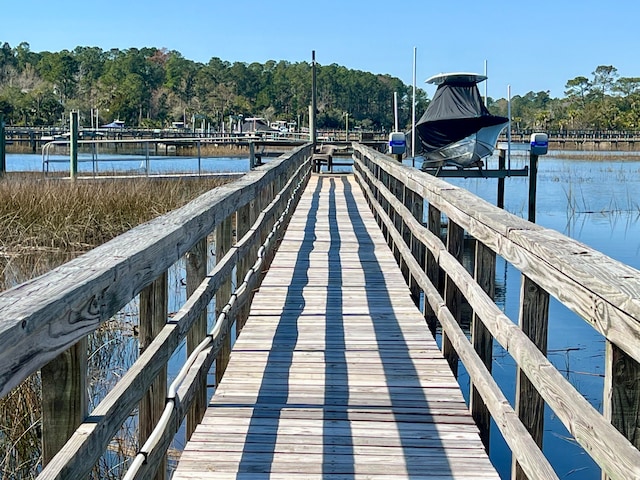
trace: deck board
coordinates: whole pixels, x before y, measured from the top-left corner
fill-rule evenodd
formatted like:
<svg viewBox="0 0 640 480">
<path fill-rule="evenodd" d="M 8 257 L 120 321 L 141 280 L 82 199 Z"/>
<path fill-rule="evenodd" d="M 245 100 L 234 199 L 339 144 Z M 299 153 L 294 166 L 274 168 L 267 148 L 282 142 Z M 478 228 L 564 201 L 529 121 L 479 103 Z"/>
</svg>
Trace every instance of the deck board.
<svg viewBox="0 0 640 480">
<path fill-rule="evenodd" d="M 224 378 L 219 385 L 202 422 L 186 446 L 173 479 L 377 479 L 499 479 L 484 450 L 457 383 L 417 308 L 412 303 L 409 291 L 353 177 L 345 175 L 317 175 L 312 177 L 289 225 L 274 260 L 252 304 L 250 317 L 234 346 Z"/>
</svg>

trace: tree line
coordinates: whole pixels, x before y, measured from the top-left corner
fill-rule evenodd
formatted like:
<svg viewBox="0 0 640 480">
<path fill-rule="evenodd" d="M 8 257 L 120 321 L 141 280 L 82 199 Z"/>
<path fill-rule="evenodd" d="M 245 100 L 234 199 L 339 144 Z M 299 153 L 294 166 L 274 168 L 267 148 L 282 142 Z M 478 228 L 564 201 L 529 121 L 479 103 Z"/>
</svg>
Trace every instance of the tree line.
<svg viewBox="0 0 640 480">
<path fill-rule="evenodd" d="M 121 119 L 128 126 L 163 128 L 177 121 L 195 122 L 199 127 L 203 122 L 212 129 L 220 130 L 224 121 L 228 130 L 231 118 L 258 116 L 272 121 L 281 120 L 307 126 L 311 96 L 312 65 L 308 62 L 269 61 L 263 64 L 224 61 L 215 57 L 205 64 L 184 58 L 179 52 L 155 48 L 112 49 L 107 51 L 97 47 L 76 47 L 73 51 L 33 52 L 25 41 L 14 48 L 5 42 L 0 47 L 0 110 L 8 125 L 57 125 L 67 120 L 69 111 L 78 110 L 83 126 L 90 126 L 97 111 L 100 124 Z M 410 123 L 411 88 L 395 77 L 353 70 L 332 64 L 317 67 L 317 125 L 321 128 L 344 128 L 348 116 L 349 125 L 374 130 L 389 129 L 394 123 L 393 104 L 394 91 L 398 93 L 401 125 Z M 427 107 L 426 92 L 419 90 L 417 95 L 418 111 Z"/>
<path fill-rule="evenodd" d="M 609 65 L 600 65 L 592 72 L 590 77 L 578 76 L 567 81 L 565 85 L 565 98 L 551 98 L 548 91 L 530 92 L 522 96 L 514 96 L 511 101 L 512 130 L 538 130 L 547 131 L 590 130 L 601 131 L 606 130 L 629 131 L 640 129 L 640 77 L 621 77 L 616 67 Z M 507 117 L 508 108 L 506 99 L 489 100 L 489 109 L 493 112 Z"/>
<path fill-rule="evenodd" d="M 164 128 L 176 121 L 203 123 L 218 131 L 233 118 L 255 116 L 307 125 L 311 93 L 311 64 L 307 62 L 270 61 L 263 63 L 228 62 L 214 56 L 205 64 L 184 58 L 179 52 L 156 48 L 104 49 L 80 46 L 71 51 L 33 52 L 26 41 L 14 47 L 0 41 L 0 111 L 8 125 L 59 125 L 67 120 L 69 111 L 78 110 L 83 126 L 92 126 L 92 112 L 99 112 L 99 124 L 118 119 L 130 126 Z M 566 82 L 564 98 L 552 98 L 548 91 L 531 92 L 511 98 L 512 126 L 514 130 L 640 130 L 640 78 L 620 76 L 614 66 L 600 65 L 589 76 L 578 76 Z M 400 125 L 409 129 L 411 120 L 411 88 L 396 77 L 354 70 L 333 64 L 317 66 L 318 128 L 335 129 L 344 127 L 348 114 L 349 124 L 368 130 L 389 130 L 394 123 L 393 102 L 394 91 L 398 93 Z M 507 116 L 507 100 L 488 98 L 488 108 L 492 113 Z M 419 117 L 429 104 L 426 93 L 418 88 L 416 110 Z"/>
</svg>

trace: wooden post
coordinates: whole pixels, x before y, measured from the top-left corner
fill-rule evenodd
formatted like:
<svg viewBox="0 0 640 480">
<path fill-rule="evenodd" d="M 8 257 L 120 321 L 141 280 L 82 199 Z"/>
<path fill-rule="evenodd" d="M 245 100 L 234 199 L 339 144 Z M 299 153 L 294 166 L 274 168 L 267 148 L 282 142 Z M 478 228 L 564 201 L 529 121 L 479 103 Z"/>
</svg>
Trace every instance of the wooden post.
<svg viewBox="0 0 640 480">
<path fill-rule="evenodd" d="M 437 262 L 432 252 L 427 249 L 426 262 L 426 273 L 434 287 L 440 292 L 439 267 Z M 441 211 L 429 203 L 427 225 L 428 230 L 440 238 L 441 221 Z M 435 337 L 437 325 L 437 319 L 435 313 L 426 300 L 425 301 L 425 309 L 424 314 L 428 327 Z"/>
<path fill-rule="evenodd" d="M 538 156 L 531 153 L 530 156 L 529 186 L 529 195 L 528 216 L 528 220 L 535 223 L 536 219 L 536 200 L 537 178 L 537 170 Z"/>
<path fill-rule="evenodd" d="M 548 318 L 549 306 L 549 294 L 529 278 L 523 275 L 522 284 L 519 321 L 521 329 L 532 341 L 545 356 L 547 349 Z M 544 401 L 541 396 L 521 370 L 516 368 L 516 400 L 515 409 L 523 424 L 527 429 L 538 446 L 542 448 L 544 420 Z M 523 480 L 527 478 L 517 461 L 512 460 L 512 479 Z"/>
<path fill-rule="evenodd" d="M 86 417 L 88 412 L 87 383 L 88 344 L 86 336 L 65 352 L 61 354 L 41 369 L 42 393 L 42 431 L 43 465 L 47 465 L 59 450 L 64 446 L 67 441 Z"/>
<path fill-rule="evenodd" d="M 5 128 L 5 124 L 4 119 L 2 114 L 0 114 L 0 178 L 4 177 L 6 173 L 6 149 Z"/>
<path fill-rule="evenodd" d="M 255 148 L 254 142 L 249 142 L 249 154 L 250 170 L 254 169 L 256 165 Z"/>
<path fill-rule="evenodd" d="M 70 141 L 70 175 L 71 179 L 75 180 L 77 176 L 78 168 L 78 112 L 74 110 L 70 114 L 70 132 L 71 136 Z"/>
<path fill-rule="evenodd" d="M 251 203 L 249 203 L 239 209 L 237 215 L 237 240 L 241 239 L 249 230 L 253 222 L 251 220 Z M 236 285 L 240 285 L 244 280 L 244 278 L 251 265 L 254 258 L 253 255 L 245 255 L 238 263 L 236 275 Z M 248 317 L 249 309 L 249 304 L 241 309 L 236 321 L 236 335 L 239 335 Z"/>
<path fill-rule="evenodd" d="M 476 241 L 474 276 L 477 283 L 487 294 L 492 300 L 495 295 L 496 254 L 480 241 Z M 471 329 L 472 341 L 475 350 L 490 373 L 492 370 L 492 355 L 493 337 L 478 316 L 474 312 Z M 473 417 L 480 431 L 480 436 L 487 452 L 489 454 L 490 434 L 490 424 L 491 416 L 484 402 L 475 387 L 471 383 L 470 408 Z"/>
<path fill-rule="evenodd" d="M 462 264 L 464 234 L 464 230 L 449 218 L 447 232 L 447 250 L 452 255 Z M 460 291 L 450 277 L 446 275 L 445 280 L 445 302 L 452 315 L 459 324 L 461 320 L 461 312 L 462 296 Z M 453 373 L 457 378 L 458 366 L 458 356 L 446 334 L 442 332 L 442 351 L 443 355 L 447 360 Z"/>
<path fill-rule="evenodd" d="M 312 102 L 310 107 L 309 118 L 309 123 L 310 141 L 313 145 L 313 149 L 315 150 L 317 140 L 316 125 L 317 97 L 316 67 L 315 50 L 312 53 L 312 87 L 311 98 Z"/>
<path fill-rule="evenodd" d="M 423 213 L 424 202 L 423 198 L 415 192 L 411 190 L 408 190 L 410 193 L 408 206 L 414 217 L 422 224 L 424 212 Z M 413 255 L 421 266 L 424 268 L 425 264 L 425 252 L 426 248 L 414 235 L 410 235 L 410 246 Z M 415 304 L 419 306 L 420 294 L 420 289 L 417 283 L 411 277 L 410 286 L 411 294 Z"/>
<path fill-rule="evenodd" d="M 216 227 L 216 261 L 220 261 L 227 252 L 228 252 L 232 245 L 232 232 L 235 218 L 235 214 L 232 214 Z M 223 343 L 223 345 L 216 359 L 216 385 L 218 385 L 223 375 L 227 365 L 231 348 L 231 335 L 227 335 Z M 216 294 L 216 320 L 231 296 L 231 277 L 229 277 L 222 285 Z"/>
<path fill-rule="evenodd" d="M 192 250 L 187 253 L 186 258 L 186 289 L 187 297 L 191 296 L 205 278 L 207 273 L 207 238 L 205 237 L 194 246 Z M 204 375 L 200 383 L 199 391 L 196 395 L 187 416 L 186 433 L 187 440 L 189 439 L 196 427 L 201 421 L 207 406 L 207 379 Z M 205 309 L 189 331 L 187 337 L 187 355 L 191 354 L 206 336 L 207 332 L 207 313 Z"/>
<path fill-rule="evenodd" d="M 505 177 L 498 178 L 497 201 L 497 207 L 504 208 L 505 181 Z M 500 149 L 498 159 L 498 168 L 501 172 L 505 170 L 506 160 L 506 153 L 504 149 Z"/>
<path fill-rule="evenodd" d="M 157 335 L 166 324 L 168 313 L 168 276 L 166 271 L 140 293 L 139 336 L 140 353 L 143 353 Z M 161 416 L 165 406 L 167 383 L 167 367 L 164 366 L 141 401 L 139 408 L 139 440 L 141 446 L 148 439 Z M 167 464 L 166 455 L 158 466 L 155 479 L 161 480 L 166 477 Z"/>
<path fill-rule="evenodd" d="M 606 341 L 604 398 L 604 417 L 611 421 L 612 425 L 624 435 L 636 448 L 640 449 L 640 409 L 640 365 L 632 358 L 614 344 Z M 602 479 L 609 479 L 607 475 L 603 474 Z"/>
</svg>

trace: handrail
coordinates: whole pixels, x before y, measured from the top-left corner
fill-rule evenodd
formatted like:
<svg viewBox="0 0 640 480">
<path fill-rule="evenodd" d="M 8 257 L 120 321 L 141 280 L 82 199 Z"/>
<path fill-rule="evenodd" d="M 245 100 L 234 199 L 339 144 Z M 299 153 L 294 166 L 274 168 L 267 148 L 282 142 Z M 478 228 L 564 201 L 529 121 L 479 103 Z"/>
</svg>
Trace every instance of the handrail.
<svg viewBox="0 0 640 480">
<path fill-rule="evenodd" d="M 266 229 L 271 230 L 295 185 L 309 177 L 311 144 L 306 144 L 247 174 L 233 183 L 209 191 L 183 207 L 140 226 L 42 276 L 0 294 L 0 344 L 5 346 L 0 353 L 0 396 L 4 396 L 30 374 L 73 345 L 111 317 L 230 216 L 241 209 L 247 209 L 252 201 L 262 198 L 270 204 L 258 217 L 243 239 L 218 261 L 216 267 L 173 319 L 169 321 L 131 367 L 42 471 L 39 478 L 84 478 L 107 446 L 110 440 L 138 403 L 169 358 L 223 283 L 228 280 L 240 259 L 253 258 Z M 196 386 L 189 384 L 180 395 L 180 409 L 177 413 L 183 417 L 195 394 Z M 238 291 L 234 295 L 232 314 L 248 297 L 250 289 L 245 295 Z M 220 350 L 222 339 L 229 334 L 224 331 L 215 334 L 214 351 Z"/>
<path fill-rule="evenodd" d="M 442 298 L 425 271 L 425 264 L 415 252 L 417 244 L 425 246 L 439 267 L 456 286 L 472 307 L 475 317 L 512 356 L 520 369 L 578 442 L 611 478 L 640 478 L 640 452 L 563 377 L 525 333 L 504 314 L 442 242 L 438 235 L 422 225 L 422 217 L 416 218 L 401 200 L 414 194 L 448 218 L 450 230 L 457 226 L 520 270 L 524 276 L 531 279 L 599 330 L 608 340 L 611 348 L 624 350 L 636 363 L 640 355 L 640 308 L 640 273 L 556 232 L 532 224 L 492 206 L 468 192 L 421 172 L 406 167 L 364 146 L 354 144 L 354 158 L 356 174 L 380 223 L 389 234 L 394 249 L 399 252 L 402 264 L 410 273 L 409 283 L 418 285 L 442 326 L 444 333 L 467 368 L 473 386 L 477 389 L 521 467 L 529 478 L 552 478 L 538 448 L 532 449 L 532 436 L 523 437 L 523 427 L 515 412 L 495 389 L 497 385 L 464 335 L 450 309 L 449 301 Z M 618 382 L 609 366 L 606 383 L 614 385 Z"/>
<path fill-rule="evenodd" d="M 128 469 L 124 480 L 132 480 L 144 477 L 143 466 L 149 456 L 157 449 L 164 451 L 168 445 L 158 447 L 159 442 L 171 425 L 172 416 L 177 416 L 178 420 L 182 418 L 177 410 L 179 405 L 183 403 L 184 397 L 178 394 L 178 389 L 192 389 L 204 366 L 208 369 L 219 352 L 224 336 L 228 335 L 234 313 L 247 301 L 248 293 L 253 287 L 256 282 L 256 277 L 267 260 L 267 254 L 272 248 L 276 233 L 285 226 L 286 222 L 299 198 L 298 193 L 308 180 L 311 169 L 310 162 L 304 162 L 281 192 L 285 192 L 296 186 L 290 194 L 285 208 L 258 250 L 258 257 L 245 276 L 242 283 L 235 289 L 229 301 L 223 308 L 215 324 L 213 329 L 191 354 L 169 388 L 167 396 L 167 401 L 163 415 L 145 444 L 141 448 Z M 265 216 L 274 210 L 281 202 L 283 194 L 279 193 L 261 215 Z M 238 243 L 234 248 L 238 248 L 249 244 L 255 234 L 255 229 L 251 229 Z M 185 305 L 177 315 L 178 316 L 189 308 Z M 202 290 L 195 295 L 200 295 L 205 292 Z M 222 262 L 228 261 L 228 254 Z M 185 381 L 190 373 L 190 381 Z M 204 352 L 204 358 L 199 359 Z M 172 423 L 179 425 L 180 421 Z M 259 219 L 256 224 L 261 223 Z"/>
</svg>

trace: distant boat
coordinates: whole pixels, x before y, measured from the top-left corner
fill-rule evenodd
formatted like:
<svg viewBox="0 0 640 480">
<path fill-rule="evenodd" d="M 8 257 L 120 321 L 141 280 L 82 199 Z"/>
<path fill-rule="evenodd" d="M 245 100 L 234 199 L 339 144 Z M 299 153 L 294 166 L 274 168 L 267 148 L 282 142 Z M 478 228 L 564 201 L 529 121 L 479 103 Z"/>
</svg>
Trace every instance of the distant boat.
<svg viewBox="0 0 640 480">
<path fill-rule="evenodd" d="M 114 120 L 112 122 L 101 126 L 101 128 L 124 128 L 125 124 L 125 122 L 121 120 Z"/>
<path fill-rule="evenodd" d="M 498 136 L 508 123 L 508 118 L 492 115 L 487 109 L 477 88 L 477 84 L 485 80 L 487 76 L 471 73 L 460 72 L 434 75 L 425 81 L 438 86 L 433 98 L 427 109 L 416 125 L 416 130 L 420 138 L 424 160 L 422 170 L 450 165 L 460 168 L 479 167 L 483 165 L 482 158 L 491 155 L 494 151 Z"/>
<path fill-rule="evenodd" d="M 270 127 L 266 119 L 261 117 L 248 117 L 243 119 L 242 123 L 240 126 L 240 133 L 242 133 L 258 135 L 262 133 L 273 132 L 279 131 Z"/>
</svg>

